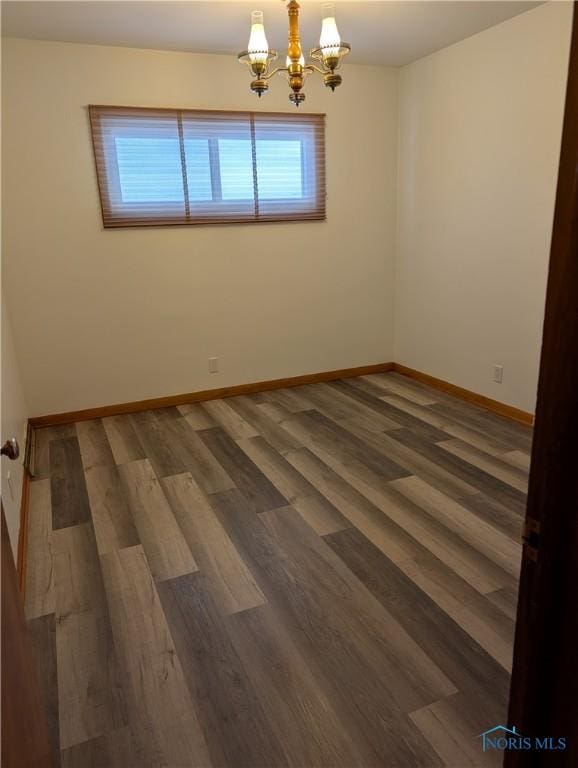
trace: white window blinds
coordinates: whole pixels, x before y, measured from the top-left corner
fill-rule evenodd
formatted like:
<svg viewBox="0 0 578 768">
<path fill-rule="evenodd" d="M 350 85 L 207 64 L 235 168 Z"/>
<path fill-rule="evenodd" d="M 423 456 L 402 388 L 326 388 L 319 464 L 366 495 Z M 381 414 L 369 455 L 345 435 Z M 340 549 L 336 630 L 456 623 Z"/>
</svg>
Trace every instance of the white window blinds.
<svg viewBox="0 0 578 768">
<path fill-rule="evenodd" d="M 309 114 L 255 113 L 110 107 L 90 106 L 90 115 L 104 226 L 115 227 L 232 222 L 325 219 L 325 171 L 324 116 Z"/>
</svg>

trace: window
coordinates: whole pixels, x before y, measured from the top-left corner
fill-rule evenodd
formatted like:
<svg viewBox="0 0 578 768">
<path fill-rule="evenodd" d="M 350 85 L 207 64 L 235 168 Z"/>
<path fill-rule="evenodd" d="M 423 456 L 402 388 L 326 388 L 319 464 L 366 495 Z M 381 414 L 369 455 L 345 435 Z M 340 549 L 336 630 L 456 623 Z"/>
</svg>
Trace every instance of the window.
<svg viewBox="0 0 578 768">
<path fill-rule="evenodd" d="M 164 110 L 90 106 L 90 115 L 104 226 L 113 227 L 231 222 L 325 219 L 324 115 L 203 111 L 197 110 Z"/>
</svg>

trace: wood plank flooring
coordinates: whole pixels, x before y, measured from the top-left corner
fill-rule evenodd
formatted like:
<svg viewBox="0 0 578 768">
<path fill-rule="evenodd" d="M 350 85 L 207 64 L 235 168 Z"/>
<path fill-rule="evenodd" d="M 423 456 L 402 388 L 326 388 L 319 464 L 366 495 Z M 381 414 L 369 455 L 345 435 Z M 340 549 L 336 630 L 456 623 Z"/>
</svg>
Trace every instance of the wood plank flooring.
<svg viewBox="0 0 578 768">
<path fill-rule="evenodd" d="M 531 430 L 400 376 L 388 373 L 38 430 L 38 467 L 31 489 L 26 604 L 51 733 L 54 762 L 66 768 L 425 768 L 500 765 L 500 753 L 482 753 L 478 735 L 506 718 Z"/>
</svg>

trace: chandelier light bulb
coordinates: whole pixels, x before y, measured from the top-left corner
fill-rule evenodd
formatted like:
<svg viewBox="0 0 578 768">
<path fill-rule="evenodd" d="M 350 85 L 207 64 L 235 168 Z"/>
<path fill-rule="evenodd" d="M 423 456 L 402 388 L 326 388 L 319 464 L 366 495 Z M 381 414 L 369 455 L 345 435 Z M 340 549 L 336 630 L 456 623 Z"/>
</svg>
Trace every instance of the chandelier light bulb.
<svg viewBox="0 0 578 768">
<path fill-rule="evenodd" d="M 303 54 L 302 52 L 299 59 L 299 64 L 302 66 L 306 65 L 305 64 L 305 59 Z M 286 59 L 286 66 L 289 67 L 292 63 L 292 62 L 289 56 L 287 56 Z"/>
<path fill-rule="evenodd" d="M 262 11 L 253 11 L 251 14 L 251 31 L 248 46 L 249 59 L 252 64 L 258 63 L 263 65 L 267 62 L 269 46 L 265 33 Z"/>
<path fill-rule="evenodd" d="M 322 23 L 322 27 L 320 39 L 320 47 L 322 50 L 324 59 L 338 57 L 341 44 L 341 39 L 337 27 L 335 17 L 335 3 L 325 3 L 322 7 L 323 16 Z"/>
</svg>

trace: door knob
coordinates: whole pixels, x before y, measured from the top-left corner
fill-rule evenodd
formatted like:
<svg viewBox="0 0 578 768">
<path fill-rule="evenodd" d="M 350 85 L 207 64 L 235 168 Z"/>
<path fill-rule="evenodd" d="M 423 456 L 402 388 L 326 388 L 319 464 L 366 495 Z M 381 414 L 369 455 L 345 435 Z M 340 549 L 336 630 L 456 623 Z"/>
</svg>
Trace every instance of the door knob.
<svg viewBox="0 0 578 768">
<path fill-rule="evenodd" d="M 11 438 L 4 443 L 0 450 L 0 454 L 6 456 L 12 460 L 16 460 L 19 455 L 19 446 L 16 438 Z"/>
</svg>

